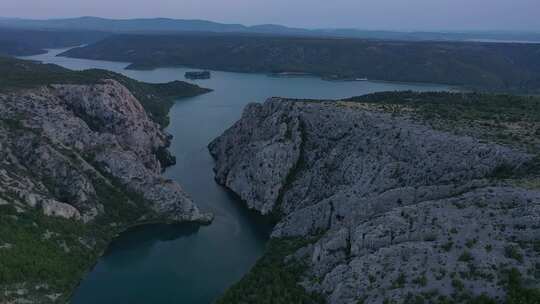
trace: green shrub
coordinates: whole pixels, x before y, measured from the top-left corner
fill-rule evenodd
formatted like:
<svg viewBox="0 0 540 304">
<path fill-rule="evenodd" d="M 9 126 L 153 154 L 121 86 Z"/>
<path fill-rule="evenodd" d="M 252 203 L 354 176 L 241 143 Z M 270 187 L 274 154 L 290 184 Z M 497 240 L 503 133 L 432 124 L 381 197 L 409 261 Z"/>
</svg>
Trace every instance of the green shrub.
<svg viewBox="0 0 540 304">
<path fill-rule="evenodd" d="M 400 273 L 397 278 L 393 281 L 392 286 L 392 288 L 403 288 L 406 283 L 407 283 L 407 279 L 405 274 L 404 273 Z"/>
<path fill-rule="evenodd" d="M 424 275 L 422 275 L 418 277 L 413 280 L 413 283 L 417 284 L 421 286 L 427 286 L 428 281 L 426 276 Z"/>
<path fill-rule="evenodd" d="M 521 274 L 517 269 L 514 268 L 507 272 L 507 287 L 508 289 L 506 303 L 509 304 L 536 304 L 540 303 L 540 289 L 532 289 L 523 287 L 522 279 Z"/>
<path fill-rule="evenodd" d="M 520 251 L 520 250 L 517 246 L 511 245 L 505 247 L 505 257 L 513 259 L 521 263 L 522 261 L 523 263 L 523 256 Z"/>
<path fill-rule="evenodd" d="M 448 242 L 442 245 L 441 246 L 444 251 L 448 252 L 452 249 L 453 245 L 453 242 L 449 241 L 451 242 Z"/>
<path fill-rule="evenodd" d="M 458 291 L 462 291 L 464 289 L 464 285 L 462 281 L 456 278 L 454 279 L 453 279 L 451 283 L 453 288 Z"/>
<path fill-rule="evenodd" d="M 465 251 L 459 256 L 458 261 L 465 262 L 470 262 L 474 259 L 470 252 L 466 251 Z"/>
</svg>

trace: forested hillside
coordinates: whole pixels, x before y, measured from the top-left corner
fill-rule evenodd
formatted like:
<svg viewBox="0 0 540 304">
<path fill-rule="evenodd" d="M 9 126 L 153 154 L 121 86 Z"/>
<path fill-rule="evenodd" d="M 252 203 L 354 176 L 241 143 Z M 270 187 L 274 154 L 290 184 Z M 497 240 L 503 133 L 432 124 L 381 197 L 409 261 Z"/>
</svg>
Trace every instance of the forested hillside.
<svg viewBox="0 0 540 304">
<path fill-rule="evenodd" d="M 287 72 L 309 73 L 331 79 L 353 79 L 366 77 L 373 80 L 440 83 L 469 87 L 483 90 L 508 91 L 523 93 L 540 93 L 540 44 L 515 44 L 459 42 L 407 42 L 328 38 L 303 38 L 267 36 L 210 34 L 184 34 L 182 35 L 120 35 L 111 37 L 85 47 L 73 49 L 62 55 L 73 57 L 122 61 L 128 61 L 134 63 L 128 68 L 137 69 L 149 69 L 157 67 L 181 65 L 229 71 L 274 73 Z"/>
</svg>

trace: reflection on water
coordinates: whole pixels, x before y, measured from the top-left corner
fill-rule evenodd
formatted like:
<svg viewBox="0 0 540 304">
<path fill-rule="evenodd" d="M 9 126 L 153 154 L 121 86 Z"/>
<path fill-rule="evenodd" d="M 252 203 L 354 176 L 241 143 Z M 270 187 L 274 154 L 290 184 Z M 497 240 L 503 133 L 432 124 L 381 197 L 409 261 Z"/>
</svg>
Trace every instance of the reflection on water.
<svg viewBox="0 0 540 304">
<path fill-rule="evenodd" d="M 183 223 L 181 224 L 168 225 L 164 224 L 156 224 L 133 227 L 124 232 L 122 237 L 114 240 L 109 246 L 104 256 L 124 251 L 133 251 L 133 249 L 138 249 L 143 246 L 149 248 L 157 242 L 173 241 L 183 237 L 189 236 L 198 232 L 201 226 L 194 223 Z"/>
<path fill-rule="evenodd" d="M 193 223 L 182 223 L 184 224 L 171 225 L 157 224 L 134 227 L 124 232 L 121 237 L 116 239 L 110 244 L 103 257 L 104 266 L 109 269 L 114 269 L 118 271 L 122 269 L 129 268 L 132 260 L 144 260 L 150 255 L 156 243 L 161 242 L 174 241 L 197 233 L 201 226 Z M 109 256 L 118 257 L 109 259 Z"/>
<path fill-rule="evenodd" d="M 260 102 L 271 96 L 302 98 L 342 98 L 379 91 L 398 90 L 449 90 L 447 86 L 381 83 L 368 81 L 354 82 L 326 81 L 312 77 L 279 78 L 258 74 L 231 73 L 212 71 L 212 79 L 197 81 L 196 84 L 214 89 L 211 93 L 178 101 L 170 111 L 171 123 L 166 130 L 174 136 L 170 149 L 177 159 L 177 164 L 166 171 L 166 176 L 179 182 L 203 211 L 213 212 L 216 216 L 212 225 L 201 227 L 189 225 L 157 225 L 138 227 L 122 234 L 110 247 L 91 272 L 83 281 L 73 297 L 72 303 L 79 304 L 93 303 L 166 304 L 172 303 L 201 304 L 211 303 L 229 286 L 241 278 L 252 266 L 263 252 L 270 228 L 268 221 L 245 208 L 236 196 L 214 182 L 213 161 L 207 150 L 208 143 L 233 124 L 240 116 L 245 105 L 250 102 Z M 162 68 L 151 71 L 140 71 L 124 70 L 126 63 L 65 58 L 54 56 L 61 51 L 56 50 L 49 53 L 31 58 L 77 70 L 92 68 L 102 68 L 122 73 L 138 80 L 149 82 L 162 82 L 183 79 L 186 68 Z"/>
</svg>

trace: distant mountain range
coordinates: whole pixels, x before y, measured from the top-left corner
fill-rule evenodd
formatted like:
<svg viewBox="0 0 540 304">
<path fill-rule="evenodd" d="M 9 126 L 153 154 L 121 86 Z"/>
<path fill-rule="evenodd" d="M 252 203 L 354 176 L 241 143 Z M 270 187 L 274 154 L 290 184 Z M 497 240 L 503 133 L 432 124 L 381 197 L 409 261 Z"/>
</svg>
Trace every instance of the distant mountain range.
<svg viewBox="0 0 540 304">
<path fill-rule="evenodd" d="M 429 40 L 452 41 L 482 41 L 505 42 L 519 42 L 540 43 L 540 32 L 480 31 L 450 32 L 421 32 L 381 31 L 350 29 L 310 29 L 296 28 L 279 25 L 269 24 L 250 26 L 239 24 L 226 24 L 203 20 L 190 20 L 159 18 L 137 19 L 109 19 L 94 17 L 86 17 L 59 19 L 38 20 L 0 17 L 0 27 L 5 27 L 23 29 L 56 30 L 77 30 L 100 31 L 119 33 L 146 33 L 199 32 L 236 33 L 265 34 L 276 35 L 305 36 L 342 37 L 369 39 L 396 40 L 418 41 Z"/>
</svg>

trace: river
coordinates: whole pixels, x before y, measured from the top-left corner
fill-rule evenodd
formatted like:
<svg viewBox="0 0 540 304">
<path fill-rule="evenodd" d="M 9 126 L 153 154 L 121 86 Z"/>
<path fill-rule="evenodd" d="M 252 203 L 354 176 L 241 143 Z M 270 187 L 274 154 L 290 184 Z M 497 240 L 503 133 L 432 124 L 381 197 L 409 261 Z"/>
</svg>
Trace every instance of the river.
<svg viewBox="0 0 540 304">
<path fill-rule="evenodd" d="M 209 142 L 233 124 L 240 116 L 245 105 L 250 102 L 261 102 L 272 96 L 303 98 L 342 98 L 379 91 L 398 90 L 415 90 L 420 91 L 449 90 L 447 85 L 401 84 L 365 81 L 327 81 L 312 77 L 277 78 L 261 74 L 249 74 L 212 71 L 212 79 L 194 81 L 201 86 L 211 88 L 213 92 L 204 95 L 179 100 L 170 111 L 171 123 L 166 130 L 174 136 L 170 150 L 177 157 L 177 164 L 169 168 L 164 174 L 180 183 L 203 211 L 213 212 L 216 216 L 212 225 L 203 227 L 191 225 L 156 225 L 139 227 L 125 232 L 116 239 L 76 291 L 72 300 L 73 304 L 99 303 L 160 304 L 178 303 L 187 304 L 207 304 L 212 302 L 229 286 L 240 279 L 263 253 L 270 226 L 265 220 L 256 214 L 248 211 L 236 197 L 214 182 L 213 161 L 206 148 Z M 123 70 L 129 63 L 76 59 L 55 56 L 64 50 L 51 50 L 46 54 L 24 58 L 57 64 L 75 70 L 98 68 L 119 72 L 135 79 L 148 82 L 163 82 L 183 79 L 186 68 L 161 68 L 150 71 Z"/>
</svg>

